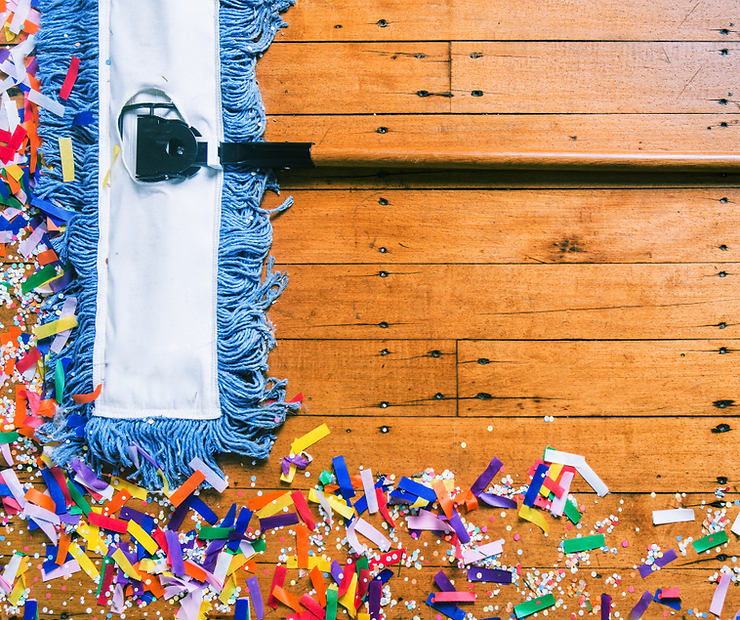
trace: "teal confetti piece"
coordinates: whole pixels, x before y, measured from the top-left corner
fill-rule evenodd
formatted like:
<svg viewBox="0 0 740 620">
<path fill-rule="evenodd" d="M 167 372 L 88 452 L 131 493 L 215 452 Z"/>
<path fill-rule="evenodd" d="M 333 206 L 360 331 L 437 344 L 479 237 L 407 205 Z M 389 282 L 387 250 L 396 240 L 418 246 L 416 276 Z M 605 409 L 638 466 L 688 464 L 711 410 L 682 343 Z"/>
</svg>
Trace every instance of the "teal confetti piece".
<svg viewBox="0 0 740 620">
<path fill-rule="evenodd" d="M 568 519 L 570 519 L 573 524 L 577 524 L 581 519 L 581 514 L 573 504 L 571 501 L 567 500 L 564 507 L 564 513 Z"/>
<path fill-rule="evenodd" d="M 713 533 L 691 543 L 697 553 L 702 553 L 710 549 L 721 545 L 728 542 L 728 535 L 723 531 Z"/>
<path fill-rule="evenodd" d="M 522 618 L 550 607 L 554 606 L 556 602 L 554 597 L 551 593 L 515 606 L 514 611 L 517 618 Z"/>
<path fill-rule="evenodd" d="M 565 540 L 563 541 L 564 547 L 564 552 L 567 554 L 597 549 L 605 546 L 604 534 L 597 535 Z"/>
<path fill-rule="evenodd" d="M 63 366 L 61 360 L 57 359 L 55 367 L 55 398 L 58 404 L 62 403 L 63 394 L 65 386 L 65 375 Z"/>
</svg>

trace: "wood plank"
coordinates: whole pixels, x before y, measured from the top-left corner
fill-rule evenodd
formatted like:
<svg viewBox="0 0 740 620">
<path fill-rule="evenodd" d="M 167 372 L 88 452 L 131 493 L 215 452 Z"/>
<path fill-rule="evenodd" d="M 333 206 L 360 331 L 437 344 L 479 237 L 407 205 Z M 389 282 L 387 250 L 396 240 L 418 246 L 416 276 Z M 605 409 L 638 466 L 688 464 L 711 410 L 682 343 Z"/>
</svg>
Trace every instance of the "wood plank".
<svg viewBox="0 0 740 620">
<path fill-rule="evenodd" d="M 321 469 L 331 469 L 331 458 L 343 454 L 350 472 L 357 472 L 360 466 L 371 467 L 374 472 L 401 475 L 413 475 L 428 468 L 441 472 L 447 469 L 455 473 L 458 484 L 469 487 L 495 456 L 501 459 L 514 480 L 520 479 L 547 446 L 583 455 L 613 493 L 702 493 L 713 502 L 718 476 L 726 477 L 735 499 L 740 470 L 736 465 L 737 421 L 719 412 L 717 417 L 678 417 L 671 419 L 655 417 L 613 418 L 556 418 L 553 423 L 546 423 L 540 418 L 519 417 L 500 420 L 483 418 L 431 417 L 421 420 L 404 416 L 368 417 L 359 409 L 356 415 L 337 416 L 328 421 L 324 416 L 299 415 L 290 417 L 276 439 L 271 460 L 250 465 L 250 459 L 231 455 L 220 460 L 228 471 L 246 468 L 239 490 L 248 488 L 247 481 L 254 475 L 257 489 L 279 489 L 280 459 L 289 453 L 292 441 L 326 422 L 332 433 L 308 450 L 314 459 L 309 478 L 294 482 L 295 488 L 310 488 Z M 576 477 L 573 493 L 592 493 L 586 483 Z M 720 425 L 728 426 L 727 432 L 711 432 Z"/>
<path fill-rule="evenodd" d="M 572 0 L 566 3 L 555 0 L 498 1 L 494 10 L 482 9 L 479 0 L 450 0 L 425 4 L 421 10 L 409 10 L 408 4 L 400 0 L 377 0 L 371 3 L 355 0 L 301 0 L 283 16 L 289 26 L 278 34 L 279 41 L 318 41 L 499 40 L 531 40 L 718 41 L 737 41 L 740 37 L 733 23 L 737 17 L 732 4 L 717 0 L 710 0 L 701 4 L 659 0 L 647 4 L 639 0 L 590 2 L 586 0 Z"/>
<path fill-rule="evenodd" d="M 738 106 L 733 77 L 740 68 L 740 46 L 728 43 L 726 47 L 710 43 L 669 43 L 517 42 L 495 43 L 474 42 L 452 44 L 452 111 L 459 113 L 636 113 L 664 113 L 668 112 L 697 113 L 736 111 Z"/>
<path fill-rule="evenodd" d="M 460 415 L 513 416 L 675 416 L 698 415 L 716 416 L 722 408 L 732 410 L 740 400 L 740 382 L 732 371 L 734 355 L 738 353 L 735 341 L 560 342 L 479 342 L 463 341 L 459 343 L 459 373 Z"/>
<path fill-rule="evenodd" d="M 267 110 L 272 114 L 323 114 L 329 112 L 348 114 L 363 113 L 427 113 L 448 112 L 450 106 L 449 47 L 447 43 L 353 43 L 334 45 L 308 43 L 304 44 L 274 44 L 258 65 L 258 78 L 263 99 Z"/>
<path fill-rule="evenodd" d="M 681 264 L 583 265 L 408 265 L 352 266 L 290 265 L 291 283 L 270 312 L 282 338 L 397 339 L 603 339 L 607 340 L 654 339 L 733 338 L 737 333 L 738 297 L 734 289 L 734 270 L 724 265 Z"/>
<path fill-rule="evenodd" d="M 443 416 L 456 415 L 456 374 L 456 345 L 454 341 L 300 341 L 280 340 L 270 356 L 270 373 L 276 376 L 287 377 L 292 390 L 304 392 L 304 410 L 315 415 L 335 416 L 362 410 L 368 416 L 402 415 L 417 416 Z"/>
<path fill-rule="evenodd" d="M 486 115 L 475 114 L 413 115 L 385 114 L 381 116 L 331 116 L 328 107 L 319 116 L 279 116 L 269 108 L 265 136 L 268 141 L 305 141 L 332 147 L 365 145 L 369 148 L 400 149 L 434 145 L 447 148 L 483 148 L 494 144 L 503 151 L 627 152 L 632 151 L 709 152 L 739 152 L 740 114 L 731 106 L 711 114 L 641 114 L 637 115 L 593 114 L 544 114 L 542 110 L 533 115 L 518 114 Z"/>
<path fill-rule="evenodd" d="M 683 190 L 665 190 L 411 191 L 293 191 L 294 206 L 275 220 L 274 255 L 294 263 L 542 263 L 727 262 L 740 260 L 740 231 L 724 225 L 733 218 L 740 195 L 739 191 Z M 285 197 L 268 195 L 264 207 L 276 207 Z"/>
</svg>

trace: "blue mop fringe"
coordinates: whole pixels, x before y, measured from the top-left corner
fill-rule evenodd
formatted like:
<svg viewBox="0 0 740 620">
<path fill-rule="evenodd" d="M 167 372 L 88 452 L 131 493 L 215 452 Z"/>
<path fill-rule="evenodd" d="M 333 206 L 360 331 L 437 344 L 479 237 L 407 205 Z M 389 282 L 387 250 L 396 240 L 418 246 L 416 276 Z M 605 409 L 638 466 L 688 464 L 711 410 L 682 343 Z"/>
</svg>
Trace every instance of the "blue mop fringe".
<svg viewBox="0 0 740 620">
<path fill-rule="evenodd" d="M 272 240 L 271 213 L 259 207 L 266 190 L 278 191 L 272 171 L 229 167 L 224 170 L 220 229 L 217 308 L 218 342 L 218 382 L 222 417 L 206 421 L 162 419 L 118 420 L 93 416 L 92 405 L 75 405 L 70 394 L 92 392 L 92 353 L 94 340 L 97 281 L 97 188 L 98 176 L 97 125 L 71 128 L 74 113 L 92 108 L 97 120 L 98 84 L 97 3 L 89 0 L 42 0 L 42 20 L 37 47 L 41 80 L 47 95 L 59 92 L 72 54 L 82 58 L 81 70 L 62 120 L 42 110 L 40 124 L 46 162 L 56 171 L 43 175 L 35 193 L 43 197 L 54 198 L 77 211 L 57 249 L 62 259 L 71 261 L 79 277 L 65 294 L 77 296 L 79 326 L 61 356 L 73 359 L 67 373 L 63 407 L 55 420 L 40 429 L 56 444 L 51 457 L 62 465 L 81 455 L 96 471 L 111 465 L 115 470 L 134 466 L 126 451 L 134 442 L 161 464 L 170 485 L 177 485 L 192 473 L 187 463 L 196 456 L 218 472 L 215 456 L 228 451 L 258 459 L 267 459 L 275 439 L 275 429 L 284 422 L 287 411 L 298 409 L 299 403 L 285 403 L 286 381 L 267 377 L 267 355 L 276 342 L 266 312 L 288 283 L 286 274 L 273 271 L 273 259 L 267 259 Z M 288 9 L 293 0 L 223 0 L 219 9 L 221 80 L 224 131 L 226 141 L 260 141 L 265 127 L 265 113 L 255 75 L 256 62 L 284 24 L 279 13 Z M 62 184 L 57 138 L 70 135 L 74 136 L 76 176 L 74 184 Z M 151 489 L 163 486 L 156 468 L 141 458 L 141 483 Z M 84 438 L 69 422 L 72 415 L 85 416 Z M 46 310 L 54 311 L 64 302 L 60 295 L 48 300 Z M 51 354 L 48 379 L 52 380 L 56 357 Z"/>
</svg>

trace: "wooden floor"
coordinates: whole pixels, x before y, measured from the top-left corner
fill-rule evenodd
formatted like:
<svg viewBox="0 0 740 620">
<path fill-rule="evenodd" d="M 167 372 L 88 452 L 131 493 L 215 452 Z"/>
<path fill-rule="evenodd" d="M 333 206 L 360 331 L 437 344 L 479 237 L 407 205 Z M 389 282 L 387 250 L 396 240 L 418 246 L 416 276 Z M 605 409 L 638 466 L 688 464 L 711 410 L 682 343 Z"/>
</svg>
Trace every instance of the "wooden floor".
<svg viewBox="0 0 740 620">
<path fill-rule="evenodd" d="M 306 397 L 300 415 L 286 424 L 275 451 L 282 455 L 291 439 L 325 421 L 333 434 L 314 448 L 314 473 L 342 453 L 350 466 L 407 476 L 428 467 L 451 470 L 460 486 L 470 485 L 495 455 L 517 482 L 548 445 L 585 455 L 613 493 L 600 501 L 582 481 L 577 488 L 587 529 L 614 514 L 620 521 L 606 541 L 618 554 L 597 554 L 560 584 L 567 608 L 549 612 L 558 619 L 589 611 L 573 596 L 579 581 L 595 606 L 601 593 L 612 594 L 620 617 L 626 617 L 645 589 L 680 587 L 684 609 L 708 612 L 722 561 L 681 566 L 699 556 L 693 551 L 644 582 L 635 571 L 651 544 L 678 549 L 676 536 L 699 538 L 704 512 L 698 511 L 697 523 L 653 527 L 651 510 L 715 502 L 715 489 L 730 486 L 729 499 L 737 497 L 738 336 L 740 232 L 736 225 L 739 196 L 737 173 L 479 172 L 341 168 L 281 172 L 282 195 L 266 201 L 271 208 L 292 195 L 296 205 L 275 218 L 274 257 L 290 277 L 290 284 L 271 312 L 279 342 L 271 357 L 271 371 Z M 532 151 L 738 151 L 740 39 L 738 4 L 719 1 L 511 1 L 449 0 L 418 6 L 398 1 L 304 0 L 286 14 L 288 23 L 257 68 L 268 117 L 269 140 L 311 141 L 328 146 L 423 148 L 437 146 Z M 491 530 L 506 539 L 504 562 L 545 571 L 566 567 L 556 549 L 567 528 L 552 518 L 549 538 L 511 513 Z M 424 604 L 439 559 L 428 557 L 429 571 L 404 570 L 411 582 L 391 583 L 395 595 L 419 602 L 417 610 L 395 607 L 390 618 L 435 617 Z M 489 599 L 490 588 L 477 586 L 476 618 L 508 616 L 506 604 L 523 602 L 526 588 L 505 590 Z M 740 590 L 730 589 L 723 618 L 740 607 Z M 482 526 L 497 511 L 483 508 L 468 517 Z M 653 604 L 644 617 L 661 618 L 669 608 Z M 464 589 L 464 574 L 453 565 L 442 564 Z M 740 549 L 728 526 L 730 557 Z M 604 583 L 616 573 L 622 585 Z"/>
<path fill-rule="evenodd" d="M 225 459 L 232 485 L 221 497 L 209 491 L 203 497 L 222 516 L 229 505 L 281 487 L 279 465 L 295 438 L 326 422 L 332 433 L 311 448 L 310 478 L 299 475 L 291 488 L 310 489 L 334 456 L 343 455 L 353 475 L 362 467 L 397 477 L 449 469 L 458 485 L 467 489 L 495 455 L 518 486 L 527 483 L 527 471 L 547 446 L 584 455 L 612 492 L 601 499 L 579 478 L 572 487 L 583 511 L 582 530 L 548 516 L 549 536 L 511 512 L 482 507 L 466 516 L 492 539 L 505 538 L 503 564 L 521 567 L 520 587 L 476 584 L 477 602 L 464 608 L 478 618 L 506 617 L 530 592 L 526 586 L 553 571 L 560 607 L 548 613 L 550 618 L 602 617 L 591 609 L 605 592 L 614 598 L 613 617 L 625 618 L 646 589 L 681 587 L 682 619 L 708 612 L 721 566 L 736 568 L 740 544 L 730 529 L 725 562 L 692 551 L 645 581 L 636 572 L 653 543 L 664 550 L 700 537 L 707 506 L 727 491 L 723 501 L 737 499 L 739 378 L 740 176 L 735 172 L 613 172 L 404 170 L 335 168 L 279 172 L 282 194 L 267 196 L 264 207 L 273 208 L 292 195 L 295 206 L 274 217 L 274 256 L 291 283 L 269 313 L 279 341 L 270 358 L 272 375 L 289 380 L 289 395 L 304 394 L 303 407 L 281 430 L 270 461 L 255 466 L 238 458 Z M 391 0 L 299 0 L 284 16 L 288 24 L 259 63 L 258 76 L 268 114 L 266 138 L 368 148 L 496 147 L 506 151 L 740 151 L 740 3 L 724 0 L 499 0 L 443 0 L 422 4 Z M 404 529 L 398 540 L 421 557 L 389 582 L 395 606 L 384 608 L 387 619 L 439 618 L 424 602 L 441 567 L 462 591 L 469 588 L 463 572 L 429 533 L 414 541 Z M 89 580 L 72 578 L 63 593 L 53 581 L 42 618 L 97 617 Z M 605 528 L 610 553 L 592 552 L 573 572 L 558 548 L 561 539 Z M 266 592 L 280 555 L 295 553 L 293 537 L 270 534 L 257 573 Z M 653 527 L 651 510 L 695 506 L 697 522 Z M 347 556 L 343 527 L 326 540 L 326 553 L 343 564 Z M 308 577 L 290 569 L 286 587 L 298 597 L 311 589 Z M 42 546 L 15 528 L 7 539 L 31 554 Z M 740 587 L 729 589 L 724 618 L 740 607 Z M 147 616 L 172 617 L 176 607 L 159 603 Z M 653 603 L 643 618 L 662 618 L 672 610 Z M 268 619 L 285 617 L 289 610 L 281 605 Z M 739 509 L 732 504 L 725 512 L 731 523 Z M 234 617 L 215 610 L 209 617 Z"/>
</svg>

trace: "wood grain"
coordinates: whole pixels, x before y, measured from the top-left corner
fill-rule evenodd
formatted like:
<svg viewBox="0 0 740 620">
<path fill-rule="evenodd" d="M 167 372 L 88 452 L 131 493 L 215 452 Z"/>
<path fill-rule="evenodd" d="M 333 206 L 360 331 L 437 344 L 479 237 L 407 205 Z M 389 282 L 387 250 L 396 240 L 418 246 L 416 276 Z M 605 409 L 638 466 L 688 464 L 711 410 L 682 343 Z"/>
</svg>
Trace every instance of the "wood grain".
<svg viewBox="0 0 740 620">
<path fill-rule="evenodd" d="M 515 42 L 497 43 L 476 42 L 452 44 L 452 111 L 459 113 L 630 113 L 676 112 L 689 113 L 714 113 L 738 109 L 732 90 L 736 90 L 731 77 L 739 66 L 740 48 L 735 44 L 721 45 L 698 43 L 631 43 Z"/>
<path fill-rule="evenodd" d="M 445 43 L 410 43 L 376 44 L 354 43 L 337 46 L 311 43 L 307 44 L 273 45 L 260 63 L 259 82 L 266 109 L 273 114 L 323 114 L 330 112 L 346 114 L 399 112 L 406 113 L 433 113 L 449 111 L 449 46 Z M 424 91 L 430 95 L 420 96 Z"/>
<path fill-rule="evenodd" d="M 360 410 L 369 416 L 399 415 L 418 416 L 443 416 L 456 415 L 457 374 L 456 346 L 454 341 L 325 341 L 281 340 L 270 357 L 271 373 L 288 378 L 293 390 L 301 390 L 304 385 L 311 388 L 305 395 L 304 409 L 314 415 L 336 416 Z"/>
<path fill-rule="evenodd" d="M 353 263 L 617 263 L 732 262 L 740 258 L 740 232 L 726 225 L 732 219 L 740 196 L 736 190 L 600 190 L 596 191 L 552 190 L 524 191 L 303 191 L 291 192 L 296 204 L 276 219 L 273 254 L 294 264 Z M 264 206 L 274 209 L 285 197 L 269 194 Z M 331 251 L 327 253 L 327 239 L 331 239 Z"/>
<path fill-rule="evenodd" d="M 728 371 L 737 352 L 735 341 L 671 341 L 665 342 L 477 342 L 463 341 L 458 344 L 460 414 L 483 416 L 562 416 L 714 416 L 724 409 L 734 410 L 740 385 Z"/>
<path fill-rule="evenodd" d="M 556 419 L 548 424 L 541 418 L 516 417 L 498 420 L 491 418 L 465 418 L 429 416 L 422 420 L 405 416 L 367 417 L 360 408 L 353 415 L 336 416 L 328 421 L 324 416 L 300 415 L 289 419 L 276 440 L 273 460 L 251 466 L 249 458 L 229 457 L 223 462 L 234 477 L 235 490 L 249 491 L 249 476 L 256 475 L 256 489 L 279 489 L 279 458 L 288 454 L 293 441 L 326 421 L 332 433 L 309 450 L 314 459 L 309 478 L 296 478 L 293 488 L 310 488 L 321 469 L 330 469 L 332 457 L 343 454 L 350 472 L 362 466 L 383 474 L 412 475 L 430 468 L 438 472 L 448 469 L 455 473 L 458 484 L 469 487 L 495 456 L 502 460 L 509 474 L 520 479 L 547 446 L 583 455 L 613 493 L 703 493 L 705 501 L 714 502 L 718 476 L 726 477 L 735 499 L 740 473 L 735 457 L 737 421 L 731 412 L 717 411 L 717 417 L 649 417 Z M 573 487 L 574 493 L 592 493 L 589 486 L 577 477 Z M 711 432 L 722 423 L 730 428 L 725 432 Z M 242 475 L 235 473 L 242 467 L 246 470 Z"/>
<path fill-rule="evenodd" d="M 450 0 L 426 4 L 423 10 L 409 10 L 408 5 L 400 0 L 378 0 L 370 4 L 353 0 L 302 0 L 283 17 L 289 25 L 277 35 L 280 41 L 333 41 L 484 40 L 588 40 L 659 41 L 673 40 L 726 42 L 738 40 L 738 30 L 733 24 L 737 18 L 732 6 L 720 0 L 711 0 L 700 5 L 669 0 L 657 0 L 648 6 L 638 0 L 590 2 L 586 0 L 571 0 L 566 3 L 555 0 L 535 0 L 498 2 L 494 10 L 482 10 L 477 0 Z"/>
<path fill-rule="evenodd" d="M 352 266 L 290 265 L 291 284 L 270 312 L 272 319 L 279 327 L 280 338 L 401 339 L 637 339 L 734 338 L 740 301 L 733 286 L 734 271 L 726 265 L 693 264 L 553 265 L 408 265 Z"/>
</svg>

